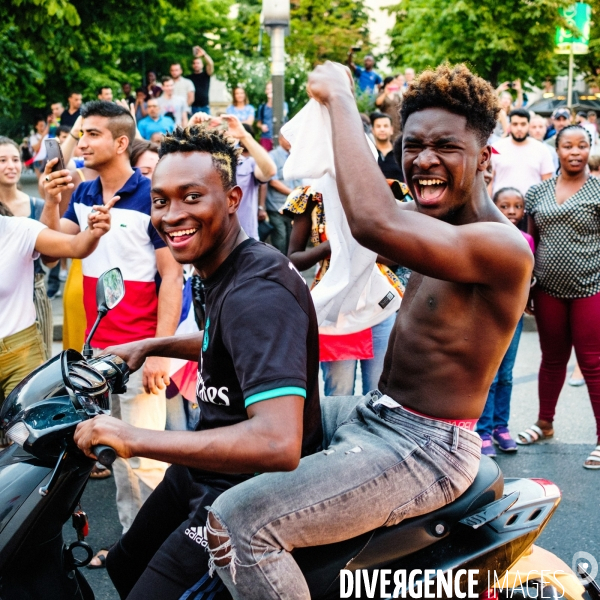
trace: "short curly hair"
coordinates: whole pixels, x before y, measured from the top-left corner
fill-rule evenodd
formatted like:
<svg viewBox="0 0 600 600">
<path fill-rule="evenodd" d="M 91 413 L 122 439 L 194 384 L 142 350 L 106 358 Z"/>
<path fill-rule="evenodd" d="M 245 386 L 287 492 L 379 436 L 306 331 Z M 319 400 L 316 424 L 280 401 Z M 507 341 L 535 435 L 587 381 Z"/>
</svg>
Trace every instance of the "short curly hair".
<svg viewBox="0 0 600 600">
<path fill-rule="evenodd" d="M 428 108 L 442 108 L 466 118 L 468 128 L 476 133 L 481 144 L 486 144 L 496 125 L 498 113 L 500 109 L 495 92 L 491 85 L 481 78 L 475 75 L 463 64 L 459 64 L 452 67 L 447 64 L 439 65 L 435 70 L 425 70 L 411 85 L 403 97 L 402 107 L 400 111 L 403 129 L 409 116 L 414 112 Z"/>
<path fill-rule="evenodd" d="M 171 134 L 166 135 L 160 145 L 159 152 L 159 157 L 174 153 L 205 152 L 211 155 L 213 164 L 220 174 L 224 189 L 228 190 L 237 185 L 236 174 L 238 159 L 242 149 L 235 148 L 231 139 L 227 137 L 225 132 L 211 129 L 204 125 L 193 125 L 185 129 L 177 126 Z"/>
</svg>

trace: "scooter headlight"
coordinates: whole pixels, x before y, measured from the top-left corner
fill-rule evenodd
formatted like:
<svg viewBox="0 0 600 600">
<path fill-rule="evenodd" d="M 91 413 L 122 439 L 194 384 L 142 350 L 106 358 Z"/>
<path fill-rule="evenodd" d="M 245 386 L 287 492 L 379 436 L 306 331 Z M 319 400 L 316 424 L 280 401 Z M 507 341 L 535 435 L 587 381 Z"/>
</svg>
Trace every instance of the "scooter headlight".
<svg viewBox="0 0 600 600">
<path fill-rule="evenodd" d="M 22 446 L 28 438 L 30 433 L 26 425 L 21 421 L 18 422 L 6 432 L 7 437 L 9 437 L 12 441 L 20 446 Z"/>
</svg>

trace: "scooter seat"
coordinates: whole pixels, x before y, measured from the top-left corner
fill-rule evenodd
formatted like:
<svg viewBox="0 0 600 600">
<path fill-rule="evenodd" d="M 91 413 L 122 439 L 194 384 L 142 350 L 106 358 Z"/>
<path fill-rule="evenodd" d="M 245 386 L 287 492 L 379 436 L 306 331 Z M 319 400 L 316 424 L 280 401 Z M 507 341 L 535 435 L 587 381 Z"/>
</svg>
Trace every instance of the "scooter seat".
<svg viewBox="0 0 600 600">
<path fill-rule="evenodd" d="M 455 501 L 433 512 L 405 520 L 394 526 L 380 528 L 343 542 L 316 547 L 297 549 L 293 554 L 307 581 L 313 598 L 319 598 L 334 582 L 343 568 L 357 569 L 380 568 L 394 561 L 431 545 L 447 535 L 453 525 L 470 513 L 500 498 L 503 493 L 504 482 L 502 474 L 496 462 L 486 456 L 482 456 L 478 473 L 472 485 Z"/>
</svg>

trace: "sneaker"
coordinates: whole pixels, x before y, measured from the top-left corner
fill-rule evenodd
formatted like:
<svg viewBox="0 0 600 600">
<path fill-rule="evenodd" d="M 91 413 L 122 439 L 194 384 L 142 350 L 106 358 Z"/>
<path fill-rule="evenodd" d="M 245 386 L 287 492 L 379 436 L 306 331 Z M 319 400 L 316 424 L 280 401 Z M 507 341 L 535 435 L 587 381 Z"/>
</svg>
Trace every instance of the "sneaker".
<svg viewBox="0 0 600 600">
<path fill-rule="evenodd" d="M 59 281 L 64 282 L 67 280 L 68 272 L 68 270 L 67 269 L 63 269 L 59 271 Z"/>
<path fill-rule="evenodd" d="M 503 452 L 513 452 L 517 451 L 517 444 L 511 436 L 509 431 L 507 427 L 497 427 L 493 432 L 493 438 Z"/>
<path fill-rule="evenodd" d="M 480 439 L 481 437 L 482 443 L 481 454 L 491 457 L 496 457 L 496 453 L 492 437 L 490 434 L 480 434 Z"/>
</svg>

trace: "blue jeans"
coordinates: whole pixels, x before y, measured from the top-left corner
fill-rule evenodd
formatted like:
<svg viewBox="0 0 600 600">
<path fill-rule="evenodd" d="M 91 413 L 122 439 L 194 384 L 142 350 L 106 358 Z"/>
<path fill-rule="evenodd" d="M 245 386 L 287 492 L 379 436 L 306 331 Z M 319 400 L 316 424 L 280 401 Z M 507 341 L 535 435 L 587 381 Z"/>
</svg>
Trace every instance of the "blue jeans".
<svg viewBox="0 0 600 600">
<path fill-rule="evenodd" d="M 210 115 L 210 108 L 207 104 L 206 106 L 197 107 L 191 106 L 191 111 L 192 115 L 197 113 L 199 112 L 203 112 Z"/>
<path fill-rule="evenodd" d="M 171 398 L 167 398 L 166 403 L 166 423 L 165 430 L 176 431 L 195 431 L 200 415 L 200 410 L 199 405 L 195 402 L 191 402 L 183 398 L 179 393 Z"/>
<path fill-rule="evenodd" d="M 377 389 L 382 372 L 389 339 L 396 317 L 395 313 L 381 323 L 372 328 L 374 357 L 371 359 L 361 360 L 362 386 L 362 394 L 366 395 L 369 391 Z M 340 361 L 322 361 L 321 366 L 324 379 L 324 388 L 325 396 L 350 396 L 354 394 L 357 360 L 342 360 Z"/>
<path fill-rule="evenodd" d="M 210 509 L 211 516 L 223 529 L 207 526 L 212 534 L 224 531 L 229 538 L 221 548 L 230 565 L 214 566 L 235 600 L 310 600 L 310 595 L 306 582 L 291 553 L 296 548 L 335 543 L 352 538 L 380 527 L 395 525 L 405 519 L 431 512 L 453 501 L 469 487 L 478 471 L 481 443 L 478 435 L 465 429 L 408 412 L 390 398 L 375 391 L 364 397 L 325 398 L 321 403 L 324 431 L 323 450 L 302 459 L 294 471 L 261 474 L 227 490 L 215 500 Z"/>
<path fill-rule="evenodd" d="M 518 323 L 512 340 L 491 386 L 489 391 L 487 400 L 482 414 L 477 425 L 477 432 L 480 434 L 492 434 L 493 430 L 498 427 L 507 427 L 510 413 L 510 403 L 511 399 L 513 382 L 512 373 L 515 362 L 523 326 L 523 316 Z"/>
</svg>

